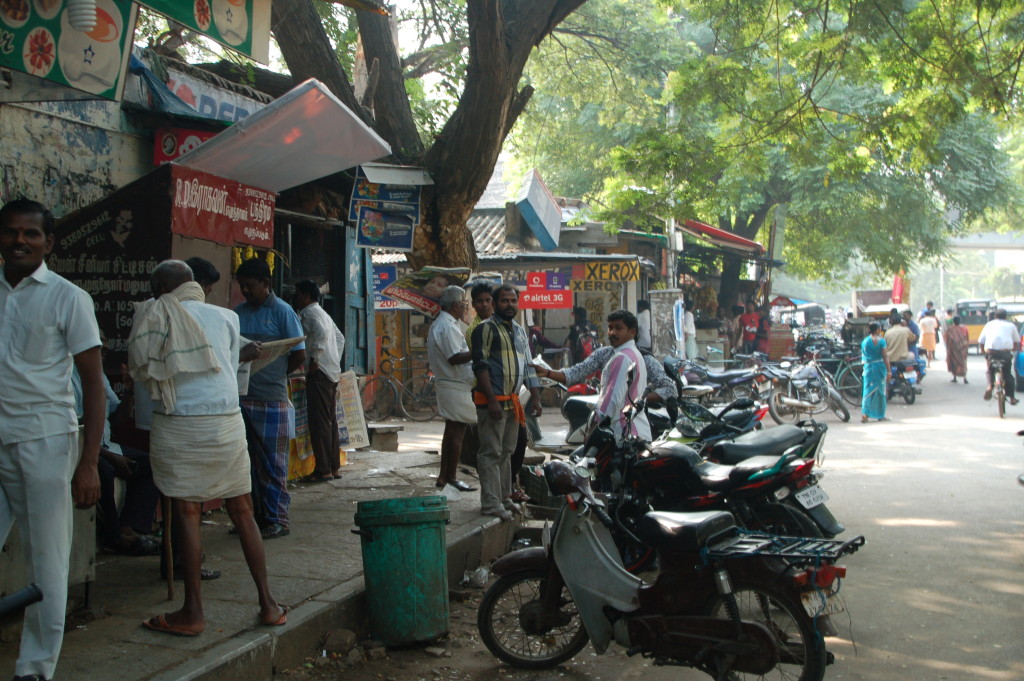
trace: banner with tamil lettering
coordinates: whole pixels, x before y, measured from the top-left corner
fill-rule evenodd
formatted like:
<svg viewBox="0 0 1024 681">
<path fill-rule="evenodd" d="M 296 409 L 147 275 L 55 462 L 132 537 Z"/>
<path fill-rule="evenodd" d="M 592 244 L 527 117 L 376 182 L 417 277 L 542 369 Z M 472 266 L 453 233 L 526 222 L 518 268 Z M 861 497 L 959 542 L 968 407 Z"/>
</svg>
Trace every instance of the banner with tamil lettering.
<svg viewBox="0 0 1024 681">
<path fill-rule="evenodd" d="M 135 0 L 141 4 L 171 19 L 203 34 L 229 48 L 246 55 L 263 64 L 269 63 L 269 44 L 271 0 Z"/>
<path fill-rule="evenodd" d="M 171 227 L 172 232 L 193 238 L 204 239 L 227 245 L 243 243 L 265 248 L 273 248 L 273 220 L 276 197 L 274 193 L 173 163 L 168 165 L 171 169 L 171 192 L 172 196 Z"/>
<path fill-rule="evenodd" d="M 0 0 L 0 66 L 93 94 L 102 99 L 119 100 L 123 90 L 137 6 L 125 0 L 96 0 L 96 26 L 87 32 L 75 29 L 70 24 L 64 0 Z"/>
</svg>

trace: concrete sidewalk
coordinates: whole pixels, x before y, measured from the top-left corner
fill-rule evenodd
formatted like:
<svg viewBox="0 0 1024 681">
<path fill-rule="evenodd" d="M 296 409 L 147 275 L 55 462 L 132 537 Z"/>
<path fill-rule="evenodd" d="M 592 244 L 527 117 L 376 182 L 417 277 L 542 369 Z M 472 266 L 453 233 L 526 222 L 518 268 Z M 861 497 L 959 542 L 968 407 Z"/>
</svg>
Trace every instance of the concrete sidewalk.
<svg viewBox="0 0 1024 681">
<path fill-rule="evenodd" d="M 267 563 L 272 588 L 278 601 L 289 606 L 288 624 L 278 628 L 259 625 L 256 592 L 249 576 L 237 538 L 228 534 L 230 523 L 226 513 L 219 510 L 203 521 L 204 566 L 222 571 L 222 578 L 202 583 L 207 629 L 197 638 L 184 638 L 145 630 L 140 623 L 150 616 L 180 608 L 183 592 L 179 581 L 173 603 L 167 600 L 166 583 L 159 578 L 159 558 L 97 555 L 97 577 L 89 593 L 91 614 L 68 619 L 81 622 L 66 634 L 55 678 L 61 681 L 115 679 L 119 681 L 252 680 L 269 679 L 275 670 L 293 666 L 318 651 L 325 632 L 342 627 L 366 633 L 360 538 L 352 533 L 358 501 L 438 494 L 435 484 L 443 422 L 403 424 L 398 452 L 361 451 L 350 453 L 340 481 L 291 485 L 291 535 L 266 542 Z M 449 584 L 455 585 L 467 571 L 506 551 L 516 526 L 479 514 L 479 494 L 470 492 L 448 502 L 452 521 L 447 528 Z M 12 674 L 18 646 L 17 640 L 0 642 L 0 678 Z M 459 476 L 476 485 L 475 470 Z M 555 428 L 561 418 L 551 409 L 550 425 Z"/>
</svg>

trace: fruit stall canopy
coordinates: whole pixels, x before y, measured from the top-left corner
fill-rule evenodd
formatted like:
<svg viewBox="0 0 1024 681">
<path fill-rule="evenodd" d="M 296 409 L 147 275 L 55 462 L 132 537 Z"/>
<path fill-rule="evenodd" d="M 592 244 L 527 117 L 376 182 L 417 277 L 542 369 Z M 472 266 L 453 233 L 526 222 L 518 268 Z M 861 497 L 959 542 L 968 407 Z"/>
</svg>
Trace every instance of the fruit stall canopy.
<svg viewBox="0 0 1024 681">
<path fill-rule="evenodd" d="M 265 107 L 178 158 L 178 164 L 274 192 L 279 192 L 390 154 L 390 146 L 318 81 L 310 78 Z"/>
</svg>

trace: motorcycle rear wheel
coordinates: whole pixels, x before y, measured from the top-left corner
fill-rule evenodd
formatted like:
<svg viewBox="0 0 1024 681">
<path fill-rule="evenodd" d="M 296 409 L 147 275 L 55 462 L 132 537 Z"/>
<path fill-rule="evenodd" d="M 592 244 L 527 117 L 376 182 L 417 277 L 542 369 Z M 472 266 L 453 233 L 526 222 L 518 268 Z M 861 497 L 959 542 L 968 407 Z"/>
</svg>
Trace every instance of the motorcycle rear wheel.
<svg viewBox="0 0 1024 681">
<path fill-rule="evenodd" d="M 800 418 L 801 412 L 793 408 L 782 404 L 781 398 L 789 396 L 787 392 L 780 389 L 776 389 L 771 392 L 768 398 L 769 413 L 774 421 L 780 425 L 788 423 L 796 423 Z"/>
<path fill-rule="evenodd" d="M 915 403 L 916 399 L 916 394 L 913 388 L 909 383 L 905 383 L 902 387 L 902 396 L 904 400 L 907 405 L 911 405 Z"/>
<path fill-rule="evenodd" d="M 551 668 L 574 657 L 586 646 L 589 638 L 568 589 L 563 585 L 560 600 L 559 615 L 563 623 L 550 626 L 538 626 L 534 623 L 542 613 L 541 601 L 547 573 L 544 569 L 519 571 L 502 577 L 489 588 L 482 600 L 478 610 L 477 624 L 482 640 L 490 652 L 503 661 L 517 668 L 538 670 Z"/>
<path fill-rule="evenodd" d="M 807 614 L 797 597 L 781 590 L 772 584 L 736 579 L 733 583 L 733 590 L 741 619 L 758 623 L 765 627 L 775 638 L 780 654 L 780 663 L 766 675 L 753 675 L 740 672 L 731 672 L 728 678 L 732 681 L 738 681 L 750 679 L 810 681 L 820 681 L 824 678 L 827 660 L 827 654 L 823 638 L 817 630 L 814 622 Z M 711 600 L 707 612 L 711 617 L 728 618 L 726 607 L 721 597 L 717 596 Z"/>
<path fill-rule="evenodd" d="M 750 510 L 758 522 L 759 526 L 755 528 L 749 528 L 780 536 L 819 538 L 823 538 L 824 534 L 814 521 L 800 508 L 786 503 L 768 503 Z"/>
</svg>

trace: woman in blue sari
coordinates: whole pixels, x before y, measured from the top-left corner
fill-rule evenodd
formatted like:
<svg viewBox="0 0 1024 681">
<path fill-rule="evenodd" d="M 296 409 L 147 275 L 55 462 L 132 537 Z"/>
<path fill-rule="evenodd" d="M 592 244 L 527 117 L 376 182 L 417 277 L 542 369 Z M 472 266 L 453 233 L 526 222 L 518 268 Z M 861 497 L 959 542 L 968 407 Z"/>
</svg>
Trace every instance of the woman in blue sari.
<svg viewBox="0 0 1024 681">
<path fill-rule="evenodd" d="M 861 358 L 863 365 L 863 385 L 861 422 L 866 422 L 870 419 L 885 420 L 887 402 L 886 395 L 886 386 L 890 373 L 890 364 L 885 351 L 887 341 L 882 337 L 880 324 L 872 321 L 869 326 L 870 335 L 864 338 L 861 345 Z"/>
</svg>

